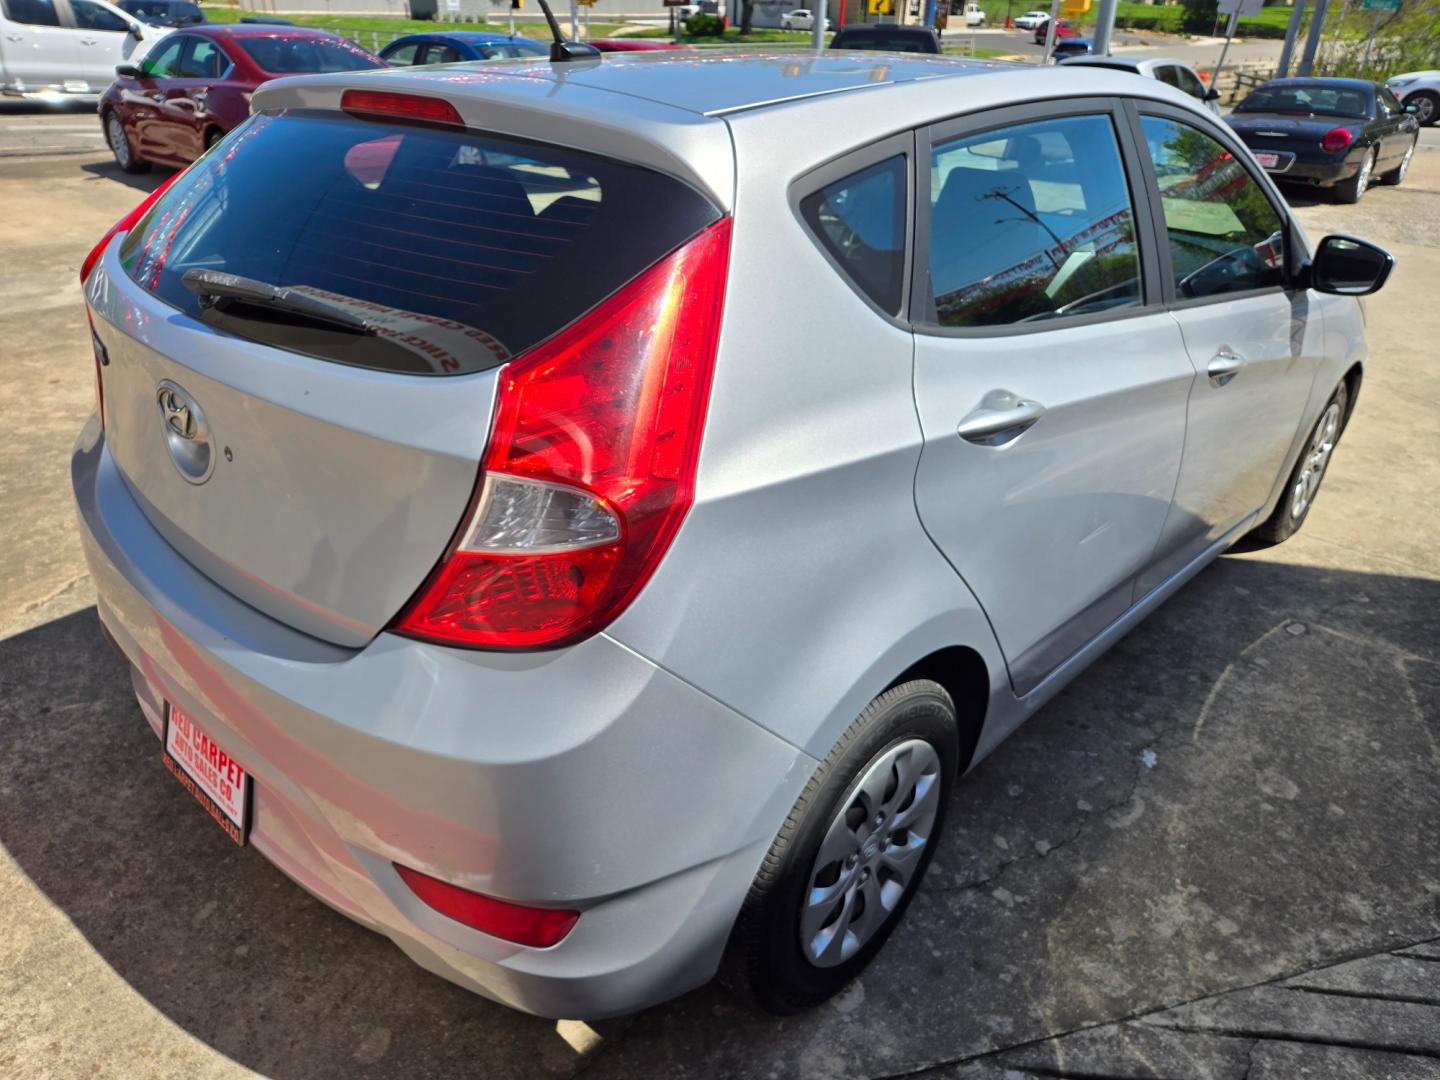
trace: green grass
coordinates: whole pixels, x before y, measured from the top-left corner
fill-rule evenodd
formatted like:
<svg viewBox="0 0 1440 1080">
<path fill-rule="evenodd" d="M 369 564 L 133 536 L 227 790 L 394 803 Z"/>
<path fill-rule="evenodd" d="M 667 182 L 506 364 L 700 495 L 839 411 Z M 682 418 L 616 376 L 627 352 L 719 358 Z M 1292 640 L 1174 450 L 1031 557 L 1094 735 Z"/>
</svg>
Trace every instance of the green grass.
<svg viewBox="0 0 1440 1080">
<path fill-rule="evenodd" d="M 504 33 L 509 27 L 505 20 L 487 24 L 480 22 L 446 22 L 410 19 L 386 16 L 344 15 L 284 15 L 296 25 L 345 33 L 366 47 L 370 47 L 372 33 L 376 35 L 380 48 L 395 36 L 416 33 L 444 32 L 448 30 L 472 30 Z M 243 17 L 256 13 L 221 5 L 203 5 L 207 20 L 216 23 L 236 23 Z M 516 26 L 517 35 L 548 42 L 549 36 L 543 22 L 520 20 Z M 603 22 L 591 22 L 589 36 L 595 38 L 611 36 L 622 24 Z M 562 27 L 568 31 L 568 20 L 562 18 Z"/>
<path fill-rule="evenodd" d="M 808 44 L 811 40 L 811 33 L 762 28 L 754 28 L 749 36 L 741 36 L 738 27 L 731 26 L 722 36 L 691 37 L 682 35 L 682 40 L 692 42 L 709 44 L 762 43 L 793 43 Z M 656 27 L 637 31 L 626 37 L 671 39 L 673 35 L 668 29 Z"/>
</svg>

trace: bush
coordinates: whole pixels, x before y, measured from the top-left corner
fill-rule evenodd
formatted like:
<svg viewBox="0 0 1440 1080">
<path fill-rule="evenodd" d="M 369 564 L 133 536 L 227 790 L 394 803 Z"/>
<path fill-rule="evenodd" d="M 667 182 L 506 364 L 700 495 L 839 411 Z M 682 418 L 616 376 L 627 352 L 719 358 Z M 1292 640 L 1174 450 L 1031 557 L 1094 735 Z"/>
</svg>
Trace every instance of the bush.
<svg viewBox="0 0 1440 1080">
<path fill-rule="evenodd" d="M 1180 28 L 1187 33 L 1198 34 L 1207 34 L 1211 33 L 1216 21 L 1218 6 L 1217 0 L 1182 0 L 1183 15 Z"/>
<path fill-rule="evenodd" d="M 720 16 L 698 13 L 689 18 L 685 23 L 685 33 L 691 37 L 722 37 L 726 26 L 723 20 Z"/>
</svg>

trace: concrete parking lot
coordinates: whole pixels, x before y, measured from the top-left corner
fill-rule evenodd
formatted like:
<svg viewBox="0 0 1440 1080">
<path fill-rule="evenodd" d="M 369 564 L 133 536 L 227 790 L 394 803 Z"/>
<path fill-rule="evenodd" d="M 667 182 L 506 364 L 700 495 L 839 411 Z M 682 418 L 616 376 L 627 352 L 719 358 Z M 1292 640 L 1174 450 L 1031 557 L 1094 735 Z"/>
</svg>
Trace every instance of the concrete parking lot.
<svg viewBox="0 0 1440 1080">
<path fill-rule="evenodd" d="M 1404 187 L 1374 189 L 1356 208 L 1298 199 L 1311 236 L 1346 231 L 1390 246 L 1399 262 L 1389 286 L 1368 303 L 1371 353 L 1359 406 L 1304 532 L 1284 546 L 1224 556 L 1054 701 L 959 787 L 949 833 L 908 919 L 864 978 L 825 1008 L 783 1021 L 751 1015 L 715 986 L 628 1020 L 589 1025 L 532 1019 L 488 1003 L 421 971 L 391 945 L 311 899 L 251 849 L 236 849 L 161 767 L 157 743 L 132 699 L 124 667 L 101 637 L 74 527 L 67 478 L 70 444 L 93 404 L 92 360 L 75 271 L 94 240 L 158 180 L 122 176 L 104 153 L 0 158 L 0 417 L 0 1052 L 0 1074 L 10 1077 L 449 1077 L 940 1077 L 1440 1077 L 1440 705 L 1440 304 L 1440 147 L 1432 129 Z"/>
</svg>

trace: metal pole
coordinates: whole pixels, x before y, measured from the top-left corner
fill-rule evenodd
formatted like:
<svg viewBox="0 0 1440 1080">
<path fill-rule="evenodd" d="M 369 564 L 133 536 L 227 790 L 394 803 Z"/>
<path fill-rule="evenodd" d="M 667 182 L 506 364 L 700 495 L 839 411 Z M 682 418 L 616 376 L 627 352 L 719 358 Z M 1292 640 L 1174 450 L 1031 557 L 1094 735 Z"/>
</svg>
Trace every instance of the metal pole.
<svg viewBox="0 0 1440 1080">
<path fill-rule="evenodd" d="M 828 0 L 811 0 L 812 34 L 812 46 L 818 51 L 822 50 L 824 46 L 825 23 L 828 12 Z"/>
<path fill-rule="evenodd" d="M 1315 58 L 1320 43 L 1322 31 L 1328 6 L 1328 0 L 1316 0 L 1316 5 L 1297 72 L 1297 76 L 1308 77 L 1312 75 Z"/>
<path fill-rule="evenodd" d="M 1050 16 L 1046 24 L 1046 30 L 1044 50 L 1042 58 L 1042 65 L 1048 65 L 1051 59 L 1054 47 L 1056 28 L 1060 7 L 1060 0 L 1052 0 Z"/>
<path fill-rule="evenodd" d="M 1111 50 L 1111 40 L 1116 16 L 1118 0 L 1100 0 L 1099 4 L 1096 24 L 1092 35 L 1093 45 L 1093 52 L 1100 55 L 1109 55 Z"/>
<path fill-rule="evenodd" d="M 1281 55 L 1275 73 L 1275 78 L 1283 78 L 1288 76 L 1295 46 L 1303 20 L 1307 0 L 1295 0 L 1288 23 Z"/>
<path fill-rule="evenodd" d="M 1239 16 L 1238 8 L 1230 14 L 1225 44 L 1211 78 L 1211 88 L 1218 92 L 1219 82 L 1224 62 L 1237 28 Z"/>
</svg>

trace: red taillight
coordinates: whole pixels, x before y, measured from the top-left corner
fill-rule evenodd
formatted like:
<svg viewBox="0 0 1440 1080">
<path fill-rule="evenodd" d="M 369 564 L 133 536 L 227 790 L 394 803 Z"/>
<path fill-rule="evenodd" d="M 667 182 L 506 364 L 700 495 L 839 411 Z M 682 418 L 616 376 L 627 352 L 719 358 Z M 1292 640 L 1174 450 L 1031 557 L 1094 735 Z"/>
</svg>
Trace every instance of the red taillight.
<svg viewBox="0 0 1440 1080">
<path fill-rule="evenodd" d="M 452 104 L 446 100 L 427 96 L 386 91 L 358 90 L 343 91 L 341 98 L 341 108 L 348 112 L 460 125 L 464 122 Z"/>
<path fill-rule="evenodd" d="M 1342 127 L 1336 127 L 1325 134 L 1321 142 L 1322 149 L 1329 153 L 1338 153 L 1348 148 L 1353 141 L 1354 136 L 1349 129 Z"/>
<path fill-rule="evenodd" d="M 93 268 L 100 258 L 113 237 L 122 232 L 128 232 L 175 181 L 184 174 L 184 169 L 177 172 L 155 189 L 136 207 L 118 221 L 104 235 L 82 262 L 79 276 L 82 287 L 87 280 Z"/>
<path fill-rule="evenodd" d="M 525 946 L 540 948 L 552 947 L 566 936 L 581 916 L 579 911 L 528 907 L 484 896 L 403 866 L 394 864 L 403 881 L 422 902 L 450 918 L 490 935 Z"/>
<path fill-rule="evenodd" d="M 598 630 L 618 615 L 648 580 L 690 507 L 716 351 L 728 264 L 730 218 L 710 226 L 552 340 L 513 362 L 502 374 L 495 419 L 477 502 L 454 547 L 394 625 L 398 632 L 450 644 L 495 648 L 554 646 Z"/>
</svg>

